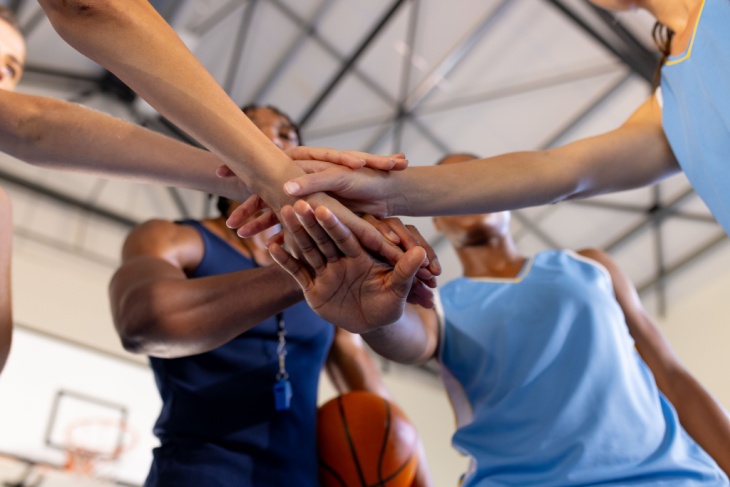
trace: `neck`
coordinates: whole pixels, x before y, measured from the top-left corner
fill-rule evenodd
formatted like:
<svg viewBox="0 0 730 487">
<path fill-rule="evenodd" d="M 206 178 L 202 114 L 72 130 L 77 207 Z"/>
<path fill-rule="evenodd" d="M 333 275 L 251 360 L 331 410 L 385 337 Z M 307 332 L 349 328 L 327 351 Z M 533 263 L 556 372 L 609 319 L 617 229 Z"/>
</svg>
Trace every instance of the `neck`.
<svg viewBox="0 0 730 487">
<path fill-rule="evenodd" d="M 485 242 L 472 246 L 465 246 L 456 248 L 457 254 L 462 264 L 464 277 L 516 277 L 522 269 L 527 259 L 520 255 L 510 235 L 490 238 Z"/>
<path fill-rule="evenodd" d="M 691 14 L 698 6 L 702 0 L 638 0 L 636 3 L 638 7 L 649 11 L 657 20 L 671 29 L 677 34 L 681 34 L 687 26 Z"/>
<path fill-rule="evenodd" d="M 251 258 L 260 265 L 265 266 L 273 263 L 264 242 L 265 237 L 263 233 L 249 238 L 242 238 L 237 235 L 235 229 L 228 228 L 225 222 L 227 218 L 221 216 L 207 221 L 215 228 L 217 234 L 226 240 L 232 246 L 247 257 Z"/>
</svg>

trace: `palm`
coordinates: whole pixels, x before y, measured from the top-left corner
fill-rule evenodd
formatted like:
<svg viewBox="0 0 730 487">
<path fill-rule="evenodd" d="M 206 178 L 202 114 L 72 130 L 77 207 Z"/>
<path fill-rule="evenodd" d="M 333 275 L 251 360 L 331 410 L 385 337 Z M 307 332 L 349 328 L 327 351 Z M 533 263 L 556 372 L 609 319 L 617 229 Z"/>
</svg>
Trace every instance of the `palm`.
<svg viewBox="0 0 730 487">
<path fill-rule="evenodd" d="M 407 295 L 403 295 L 401 290 L 392 285 L 393 268 L 377 261 L 364 252 L 357 257 L 341 257 L 334 262 L 329 261 L 323 271 L 314 276 L 304 291 L 304 295 L 311 308 L 325 319 L 353 333 L 363 333 L 394 322 L 402 315 Z"/>
<path fill-rule="evenodd" d="M 273 258 L 297 280 L 310 307 L 325 319 L 354 333 L 362 333 L 393 323 L 401 316 L 416 273 L 425 257 L 425 250 L 419 247 L 411 248 L 392 266 L 383 263 L 370 256 L 361 246 L 350 230 L 341 223 L 326 207 L 317 207 L 317 215 L 306 202 L 300 201 L 293 207 L 284 207 L 281 212 L 282 222 L 288 229 L 291 235 L 291 246 L 295 247 L 299 259 L 293 257 L 277 244 L 272 244 L 269 249 Z"/>
</svg>

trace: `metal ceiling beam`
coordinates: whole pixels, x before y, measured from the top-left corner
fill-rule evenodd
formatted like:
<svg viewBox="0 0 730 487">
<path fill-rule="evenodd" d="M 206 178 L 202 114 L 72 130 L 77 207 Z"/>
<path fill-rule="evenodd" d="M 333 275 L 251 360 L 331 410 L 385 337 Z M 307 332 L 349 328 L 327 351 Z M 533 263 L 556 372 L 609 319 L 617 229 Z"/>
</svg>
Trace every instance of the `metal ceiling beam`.
<svg viewBox="0 0 730 487">
<path fill-rule="evenodd" d="M 604 248 L 609 253 L 617 250 L 625 245 L 645 231 L 651 221 L 655 221 L 660 222 L 671 216 L 674 208 L 684 202 L 696 193 L 690 188 L 671 201 L 667 205 L 651 208 L 647 212 L 649 216 L 647 220 L 632 227 Z"/>
<path fill-rule="evenodd" d="M 400 111 L 404 105 L 408 94 L 413 66 L 414 55 L 420 2 L 419 0 L 412 0 L 411 10 L 406 37 L 406 45 L 407 53 L 403 56 L 402 63 L 401 81 L 399 90 L 398 105 Z M 393 144 L 392 153 L 400 153 L 402 150 L 404 117 L 398 117 L 394 129 Z"/>
<path fill-rule="evenodd" d="M 227 71 L 225 81 L 223 85 L 225 91 L 230 95 L 232 94 L 242 58 L 246 40 L 248 35 L 258 1 L 256 0 L 251 0 L 245 7 L 242 14 L 241 22 L 237 31 L 236 38 L 234 42 Z"/>
<path fill-rule="evenodd" d="M 333 77 L 324 89 L 320 93 L 305 111 L 299 122 L 299 126 L 303 127 L 307 124 L 339 84 L 350 71 L 354 65 L 361 57 L 367 49 L 375 40 L 383 29 L 388 25 L 398 11 L 406 2 L 406 0 L 395 0 L 388 9 L 358 46 Z"/>
<path fill-rule="evenodd" d="M 49 198 L 71 207 L 108 220 L 129 228 L 136 226 L 139 222 L 125 215 L 90 204 L 83 200 L 52 189 L 32 181 L 29 181 L 9 173 L 0 170 L 0 179 L 17 186 Z"/>
<path fill-rule="evenodd" d="M 456 44 L 434 68 L 428 76 L 411 93 L 404 104 L 398 106 L 397 111 L 390 123 L 395 124 L 402 119 L 412 117 L 414 112 L 430 95 L 436 88 L 441 81 L 457 68 L 460 64 L 476 46 L 489 29 L 505 10 L 508 6 L 515 5 L 509 0 L 502 0 L 498 6 L 484 15 L 464 37 Z M 388 132 L 383 130 L 378 138 L 374 138 L 369 144 L 362 149 L 365 152 L 372 152 L 384 139 Z"/>
<path fill-rule="evenodd" d="M 318 25 L 324 17 L 334 2 L 334 0 L 324 0 L 319 6 L 311 18 L 304 24 L 297 24 L 300 28 L 300 32 L 296 39 L 292 42 L 286 52 L 276 63 L 269 73 L 263 78 L 264 80 L 254 92 L 251 102 L 256 104 L 260 104 L 262 100 L 280 78 L 288 65 L 289 65 L 304 46 L 307 39 L 312 37 L 312 33 L 316 31 Z M 281 2 L 271 2 L 279 6 Z"/>
<path fill-rule="evenodd" d="M 497 23 L 508 8 L 514 5 L 515 1 L 502 0 L 494 9 L 487 13 L 465 37 L 461 39 L 458 43 L 435 67 L 431 72 L 413 91 L 409 96 L 404 105 L 404 111 L 412 113 L 432 94 L 442 80 L 449 76 L 463 61 L 472 51 L 491 28 Z"/>
<path fill-rule="evenodd" d="M 625 63 L 636 73 L 649 83 L 652 83 L 656 64 L 648 66 L 642 58 L 637 59 L 631 49 L 627 49 L 625 43 L 622 50 L 620 49 L 603 36 L 592 26 L 572 9 L 564 4 L 562 0 L 544 0 L 549 4 L 553 6 L 591 37 L 609 51 L 616 57 Z M 630 51 L 625 53 L 624 49 Z"/>
<path fill-rule="evenodd" d="M 165 20 L 168 24 L 172 25 L 183 6 L 185 4 L 185 0 L 151 0 L 152 5 Z"/>
<path fill-rule="evenodd" d="M 621 77 L 595 99 L 555 133 L 545 142 L 540 146 L 544 149 L 552 147 L 574 129 L 574 128 L 588 117 L 600 106 L 619 91 L 633 76 L 631 72 L 629 72 Z"/>
<path fill-rule="evenodd" d="M 676 274 L 684 270 L 699 259 L 709 252 L 728 241 L 728 236 L 723 230 L 720 233 L 697 249 L 673 265 L 667 268 L 662 276 L 654 278 L 637 287 L 640 295 L 644 295 L 658 285 L 661 281 L 665 283 Z"/>
<path fill-rule="evenodd" d="M 620 21 L 615 14 L 608 11 L 589 2 L 588 7 L 592 9 L 605 26 L 609 28 L 620 38 L 628 52 L 628 54 L 638 61 L 642 65 L 652 67 L 652 78 L 660 60 L 660 56 L 657 50 L 648 48 L 631 33 Z"/>
<path fill-rule="evenodd" d="M 252 1 L 250 0 L 229 0 L 229 1 L 208 17 L 198 23 L 188 26 L 189 31 L 199 36 L 203 36 L 233 14 L 247 1 Z"/>
<path fill-rule="evenodd" d="M 36 9 L 26 22 L 21 25 L 21 30 L 25 38 L 28 39 L 35 30 L 46 18 L 45 12 L 43 10 L 39 5 L 36 5 Z"/>
<path fill-rule="evenodd" d="M 419 115 L 432 114 L 491 101 L 538 91 L 584 80 L 601 77 L 617 72 L 617 67 L 623 67 L 623 64 L 608 64 L 569 72 L 565 72 L 547 77 L 488 90 L 484 92 L 457 98 L 445 102 L 433 104 L 427 107 L 422 107 L 419 111 Z"/>
<path fill-rule="evenodd" d="M 502 98 L 530 93 L 544 89 L 560 86 L 565 84 L 601 76 L 616 72 L 616 66 L 624 65 L 614 65 L 602 66 L 564 75 L 553 76 L 484 92 L 476 95 L 472 95 L 442 103 L 420 108 L 418 112 L 419 116 L 432 114 Z M 327 137 L 362 129 L 372 128 L 388 121 L 382 116 L 374 117 L 336 126 L 315 130 L 308 132 L 313 137 Z M 418 117 L 412 119 L 418 122 Z"/>
<path fill-rule="evenodd" d="M 569 204 L 575 206 L 591 207 L 601 209 L 626 213 L 630 213 L 638 215 L 644 215 L 651 209 L 644 206 L 620 203 L 589 200 L 571 200 Z M 703 223 L 718 224 L 712 216 L 700 214 L 684 212 L 674 209 L 670 209 L 671 217 L 674 218 Z"/>
<path fill-rule="evenodd" d="M 293 23 L 298 26 L 303 30 L 307 32 L 307 37 L 311 38 L 316 44 L 340 63 L 344 63 L 346 58 L 337 48 L 314 29 L 307 29 L 308 22 L 291 9 L 280 0 L 270 0 L 270 3 L 276 7 Z M 397 106 L 397 100 L 391 96 L 389 92 L 376 81 L 354 65 L 352 69 L 352 74 L 376 95 L 388 105 Z M 420 132 L 428 139 L 429 136 L 423 125 L 415 119 L 411 119 L 415 128 Z M 382 116 L 374 126 L 390 123 L 390 116 L 383 121 Z M 429 141 L 433 143 L 438 147 L 438 142 L 429 139 Z M 311 136 L 307 131 L 306 135 Z"/>
<path fill-rule="evenodd" d="M 24 3 L 24 0 L 11 0 L 8 4 L 8 8 L 15 14 L 17 15 L 19 13 L 20 9 Z"/>
</svg>

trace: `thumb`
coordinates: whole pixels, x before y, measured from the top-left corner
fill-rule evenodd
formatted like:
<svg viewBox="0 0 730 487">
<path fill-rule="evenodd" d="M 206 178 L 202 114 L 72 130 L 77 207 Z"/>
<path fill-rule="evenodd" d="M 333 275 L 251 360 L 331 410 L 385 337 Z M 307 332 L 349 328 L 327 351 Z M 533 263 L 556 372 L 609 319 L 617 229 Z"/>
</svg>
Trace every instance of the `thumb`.
<svg viewBox="0 0 730 487">
<path fill-rule="evenodd" d="M 326 192 L 331 191 L 335 193 L 343 189 L 345 183 L 340 171 L 323 171 L 304 175 L 289 181 L 284 184 L 284 189 L 287 194 L 298 197 L 305 196 L 319 192 Z"/>
<path fill-rule="evenodd" d="M 391 275 L 390 287 L 392 292 L 400 298 L 405 299 L 409 294 L 413 280 L 425 257 L 426 253 L 424 249 L 420 247 L 413 247 L 406 252 L 396 263 Z"/>
</svg>

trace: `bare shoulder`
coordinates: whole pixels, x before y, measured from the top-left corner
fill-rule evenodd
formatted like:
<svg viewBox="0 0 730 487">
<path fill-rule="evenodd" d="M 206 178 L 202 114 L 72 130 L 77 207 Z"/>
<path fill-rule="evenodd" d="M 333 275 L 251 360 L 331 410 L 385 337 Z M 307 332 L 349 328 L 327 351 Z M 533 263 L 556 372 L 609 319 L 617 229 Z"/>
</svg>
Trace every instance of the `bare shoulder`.
<svg viewBox="0 0 730 487">
<path fill-rule="evenodd" d="M 182 268 L 189 268 L 198 264 L 204 251 L 204 244 L 201 236 L 192 226 L 181 224 L 166 220 L 154 219 L 143 223 L 134 228 L 127 237 L 122 252 L 122 260 L 126 261 L 143 256 L 160 258 L 169 261 Z"/>
</svg>

